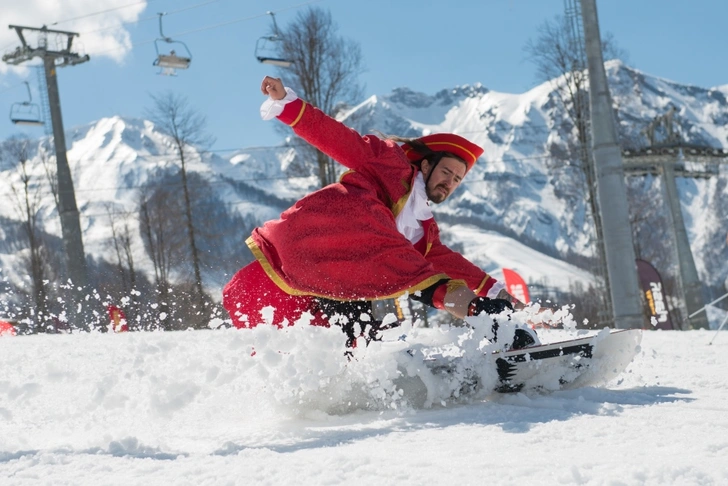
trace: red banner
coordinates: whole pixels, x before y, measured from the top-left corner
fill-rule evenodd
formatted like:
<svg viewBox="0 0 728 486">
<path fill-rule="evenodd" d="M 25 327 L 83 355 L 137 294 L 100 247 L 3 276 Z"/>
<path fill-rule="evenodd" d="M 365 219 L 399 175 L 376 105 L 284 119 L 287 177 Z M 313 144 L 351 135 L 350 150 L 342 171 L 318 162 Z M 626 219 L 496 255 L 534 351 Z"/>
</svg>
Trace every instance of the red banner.
<svg viewBox="0 0 728 486">
<path fill-rule="evenodd" d="M 530 298 L 527 285 L 521 276 L 513 270 L 504 268 L 503 273 L 507 292 L 520 301 L 526 304 L 530 302 Z"/>
<path fill-rule="evenodd" d="M 659 329 L 672 330 L 673 326 L 669 313 L 665 292 L 660 276 L 656 269 L 648 262 L 640 259 L 636 260 L 638 271 L 639 279 L 652 322 L 655 328 Z"/>
</svg>

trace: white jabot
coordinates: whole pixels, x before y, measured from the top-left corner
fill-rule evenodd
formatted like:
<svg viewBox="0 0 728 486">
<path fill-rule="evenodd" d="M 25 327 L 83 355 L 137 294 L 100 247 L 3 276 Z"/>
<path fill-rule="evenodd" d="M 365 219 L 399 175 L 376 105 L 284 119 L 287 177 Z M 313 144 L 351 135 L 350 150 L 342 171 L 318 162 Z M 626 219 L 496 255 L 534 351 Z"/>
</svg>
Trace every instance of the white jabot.
<svg viewBox="0 0 728 486">
<path fill-rule="evenodd" d="M 396 216 L 396 223 L 398 231 L 414 244 L 418 242 L 424 235 L 424 230 L 421 222 L 432 218 L 433 216 L 429 206 L 425 187 L 425 183 L 421 172 L 415 176 L 414 186 L 401 212 Z"/>
<path fill-rule="evenodd" d="M 274 118 L 281 114 L 286 104 L 287 104 L 299 98 L 292 89 L 285 87 L 286 95 L 282 100 L 274 100 L 270 97 L 262 103 L 260 110 L 261 118 L 266 121 Z"/>
<path fill-rule="evenodd" d="M 402 210 L 396 217 L 396 223 L 398 231 L 408 239 L 411 243 L 416 244 L 424 235 L 424 229 L 421 222 L 430 219 L 433 215 L 427 199 L 424 179 L 422 173 L 418 173 L 415 178 L 414 186 Z M 487 298 L 495 298 L 500 291 L 505 289 L 505 284 L 497 280 L 487 293 Z"/>
</svg>

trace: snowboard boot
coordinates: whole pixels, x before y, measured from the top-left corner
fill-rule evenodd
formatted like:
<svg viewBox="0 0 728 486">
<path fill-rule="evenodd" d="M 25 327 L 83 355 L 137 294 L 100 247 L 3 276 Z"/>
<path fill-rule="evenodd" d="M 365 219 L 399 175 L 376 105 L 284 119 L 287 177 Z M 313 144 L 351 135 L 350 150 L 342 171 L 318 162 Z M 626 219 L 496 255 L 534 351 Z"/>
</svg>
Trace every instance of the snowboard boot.
<svg viewBox="0 0 728 486">
<path fill-rule="evenodd" d="M 499 314 L 507 310 L 514 311 L 511 303 L 503 299 L 491 299 L 484 297 L 477 297 L 470 302 L 468 313 L 469 316 L 476 316 L 482 313 L 493 315 Z M 514 339 L 509 349 L 514 350 L 522 349 L 528 347 L 540 345 L 540 341 L 535 331 L 526 326 L 524 327 L 517 327 L 514 334 Z M 499 324 L 494 318 L 492 329 L 493 337 L 492 342 L 497 342 Z M 510 320 L 510 314 L 507 319 Z"/>
<path fill-rule="evenodd" d="M 520 326 L 515 329 L 513 341 L 507 348 L 507 350 L 517 350 L 540 345 L 541 343 L 537 335 L 536 331 L 526 326 L 520 327 Z M 499 326 L 497 321 L 495 321 L 491 329 L 494 335 L 492 342 L 496 343 L 498 340 L 498 332 Z"/>
<path fill-rule="evenodd" d="M 520 327 L 515 330 L 514 339 L 511 345 L 510 350 L 517 350 L 540 345 L 540 341 L 535 330 L 527 327 Z"/>
</svg>

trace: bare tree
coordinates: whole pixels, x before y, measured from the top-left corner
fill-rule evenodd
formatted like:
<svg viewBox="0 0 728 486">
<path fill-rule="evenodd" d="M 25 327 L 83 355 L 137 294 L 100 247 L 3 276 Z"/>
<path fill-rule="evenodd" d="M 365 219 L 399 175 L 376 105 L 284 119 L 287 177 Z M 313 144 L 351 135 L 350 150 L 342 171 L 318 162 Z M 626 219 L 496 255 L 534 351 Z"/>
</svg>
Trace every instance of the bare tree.
<svg viewBox="0 0 728 486">
<path fill-rule="evenodd" d="M 272 33 L 282 40 L 277 44 L 278 54 L 281 58 L 294 62 L 291 68 L 279 69 L 279 74 L 292 89 L 309 102 L 329 115 L 334 116 L 348 104 L 354 103 L 361 98 L 363 89 L 356 79 L 364 71 L 360 44 L 337 35 L 338 27 L 333 21 L 330 12 L 316 7 L 311 7 L 297 15 L 296 20 L 286 28 Z M 321 183 L 322 187 L 337 180 L 336 164 L 320 151 L 311 148 L 315 153 Z"/>
<path fill-rule="evenodd" d="M 572 159 L 576 158 L 584 167 L 587 163 L 589 137 L 588 70 L 586 69 L 583 45 L 583 39 L 577 36 L 570 19 L 563 16 L 557 16 L 540 24 L 536 39 L 529 39 L 523 49 L 527 57 L 536 67 L 536 77 L 538 82 L 551 82 L 557 99 L 568 116 L 565 122 L 576 128 L 576 144 L 570 146 L 570 155 Z M 610 33 L 606 33 L 602 41 L 604 59 L 625 59 L 628 54 L 617 46 L 616 42 Z"/>
<path fill-rule="evenodd" d="M 50 268 L 49 263 L 48 251 L 44 243 L 39 214 L 41 204 L 42 188 L 31 159 L 31 142 L 27 138 L 17 137 L 11 137 L 2 146 L 2 157 L 16 165 L 18 179 L 9 184 L 13 195 L 16 212 L 20 219 L 28 250 L 26 261 L 29 272 L 31 284 L 30 294 L 34 309 L 29 314 L 33 316 L 39 330 L 44 330 L 45 323 L 48 316 L 48 290 L 47 283 L 53 273 Z"/>
<path fill-rule="evenodd" d="M 215 139 L 205 133 L 206 118 L 190 107 L 186 98 L 170 92 L 158 96 L 152 95 L 155 107 L 147 112 L 147 116 L 155 125 L 157 129 L 171 137 L 180 165 L 184 203 L 184 215 L 195 280 L 195 290 L 200 308 L 204 307 L 206 300 L 202 282 L 200 259 L 193 220 L 192 205 L 187 179 L 187 161 L 197 148 L 204 148 L 210 146 Z"/>
<path fill-rule="evenodd" d="M 133 240 L 129 223 L 133 215 L 127 212 L 118 212 L 113 204 L 107 203 L 106 210 L 112 237 L 111 244 L 115 252 L 117 259 L 117 266 L 122 282 L 122 288 L 125 294 L 135 288 L 137 278 L 133 256 L 132 245 Z"/>
<path fill-rule="evenodd" d="M 146 250 L 152 262 L 154 270 L 154 281 L 158 297 L 159 312 L 165 329 L 170 330 L 169 326 L 171 313 L 170 303 L 171 299 L 170 291 L 172 286 L 170 279 L 174 260 L 179 259 L 184 243 L 184 237 L 175 221 L 180 209 L 179 204 L 175 207 L 175 200 L 170 192 L 164 188 L 156 189 L 148 185 L 141 189 L 139 200 L 139 216 L 140 230 Z"/>
</svg>

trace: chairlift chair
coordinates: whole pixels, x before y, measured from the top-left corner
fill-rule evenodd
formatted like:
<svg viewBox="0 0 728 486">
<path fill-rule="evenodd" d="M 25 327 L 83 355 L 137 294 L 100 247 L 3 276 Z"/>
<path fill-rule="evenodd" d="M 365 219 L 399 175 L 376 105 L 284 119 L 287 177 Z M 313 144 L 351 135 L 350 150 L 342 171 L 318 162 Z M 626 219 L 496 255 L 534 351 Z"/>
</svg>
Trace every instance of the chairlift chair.
<svg viewBox="0 0 728 486">
<path fill-rule="evenodd" d="M 256 42 L 255 53 L 255 57 L 260 63 L 273 65 L 286 68 L 291 66 L 294 62 L 276 55 L 277 53 L 274 47 L 276 43 L 281 42 L 282 39 L 277 35 L 279 31 L 273 12 L 269 11 L 267 12 L 272 18 L 274 35 L 260 37 Z"/>
<path fill-rule="evenodd" d="M 292 61 L 272 55 L 272 51 L 269 47 L 269 42 L 277 42 L 280 40 L 275 36 L 266 36 L 258 39 L 256 43 L 256 58 L 260 63 L 272 65 L 285 68 L 290 67 L 293 63 Z"/>
<path fill-rule="evenodd" d="M 11 122 L 17 125 L 38 126 L 43 126 L 44 122 L 41 116 L 41 111 L 39 105 L 32 103 L 32 96 L 28 82 L 24 81 L 28 92 L 28 101 L 18 102 L 11 104 L 10 117 Z"/>
<path fill-rule="evenodd" d="M 163 34 L 162 23 L 162 17 L 165 13 L 159 13 L 159 28 L 161 37 L 155 40 L 155 49 L 158 56 L 152 64 L 161 68 L 159 74 L 175 76 L 177 69 L 186 69 L 190 67 L 192 57 L 190 52 L 185 43 L 171 39 Z M 181 46 L 185 54 L 180 56 L 175 49 L 170 49 L 169 55 L 160 53 L 160 45 L 162 42 L 168 44 L 173 44 L 177 46 Z"/>
</svg>

